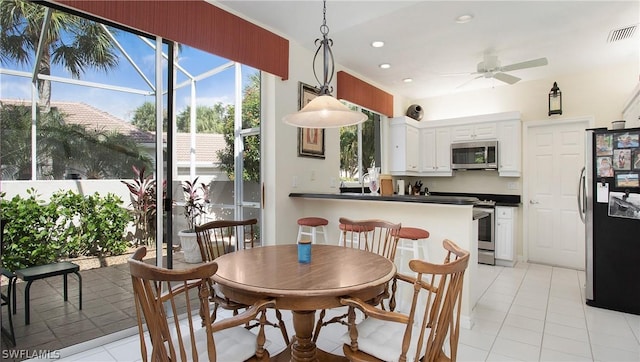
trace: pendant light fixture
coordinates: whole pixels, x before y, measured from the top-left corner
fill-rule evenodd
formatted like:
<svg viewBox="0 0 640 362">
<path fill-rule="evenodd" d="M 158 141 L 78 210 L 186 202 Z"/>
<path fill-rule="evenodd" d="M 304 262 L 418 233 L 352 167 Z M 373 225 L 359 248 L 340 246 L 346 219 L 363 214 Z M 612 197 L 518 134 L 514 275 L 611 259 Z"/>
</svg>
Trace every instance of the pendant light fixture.
<svg viewBox="0 0 640 362">
<path fill-rule="evenodd" d="M 322 38 L 315 39 L 315 43 L 318 47 L 315 53 L 313 61 L 313 69 L 314 75 L 317 81 L 322 84 L 320 88 L 319 95 L 308 103 L 298 112 L 284 116 L 283 121 L 288 124 L 293 126 L 305 128 L 331 128 L 348 126 L 358 124 L 363 122 L 368 118 L 364 113 L 351 110 L 331 95 L 332 89 L 330 83 L 333 78 L 335 65 L 333 55 L 331 48 L 333 44 L 332 40 L 328 38 L 329 29 L 326 23 L 326 0 L 323 0 L 323 23 L 320 28 Z M 315 68 L 317 58 L 321 50 L 323 58 L 323 81 L 321 82 Z"/>
</svg>

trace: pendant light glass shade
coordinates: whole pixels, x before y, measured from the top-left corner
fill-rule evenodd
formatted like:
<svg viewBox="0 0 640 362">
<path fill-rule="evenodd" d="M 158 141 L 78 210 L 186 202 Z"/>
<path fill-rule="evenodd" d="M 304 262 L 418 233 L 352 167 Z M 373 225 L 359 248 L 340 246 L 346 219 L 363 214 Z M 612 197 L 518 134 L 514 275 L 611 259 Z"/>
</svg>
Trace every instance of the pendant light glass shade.
<svg viewBox="0 0 640 362">
<path fill-rule="evenodd" d="M 329 95 L 322 95 L 315 98 L 311 101 L 302 109 L 296 113 L 287 115 L 283 117 L 283 121 L 290 125 L 305 128 L 328 128 L 349 126 L 364 122 L 368 117 L 362 112 L 353 111 L 336 99 Z"/>
<path fill-rule="evenodd" d="M 315 41 L 319 45 L 313 60 L 315 78 L 320 82 L 315 67 L 317 57 L 321 52 L 323 57 L 323 83 L 320 89 L 319 95 L 304 106 L 301 110 L 296 113 L 290 114 L 283 117 L 283 122 L 293 126 L 305 128 L 333 128 L 353 125 L 364 122 L 368 117 L 362 112 L 353 111 L 336 99 L 331 96 L 331 89 L 330 82 L 333 77 L 334 72 L 334 62 L 332 50 L 331 51 L 332 40 L 328 38 L 328 34 L 329 30 L 326 24 L 326 0 L 323 0 L 323 23 L 321 27 L 322 38 Z"/>
</svg>

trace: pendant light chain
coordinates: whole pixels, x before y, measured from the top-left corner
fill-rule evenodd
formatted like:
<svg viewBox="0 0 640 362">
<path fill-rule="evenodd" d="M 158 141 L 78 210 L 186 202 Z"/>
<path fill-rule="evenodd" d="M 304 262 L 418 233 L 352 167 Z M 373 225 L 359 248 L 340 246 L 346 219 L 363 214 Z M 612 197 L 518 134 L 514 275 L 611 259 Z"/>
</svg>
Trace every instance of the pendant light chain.
<svg viewBox="0 0 640 362">
<path fill-rule="evenodd" d="M 317 49 L 313 58 L 313 72 L 316 79 L 321 85 L 318 96 L 314 98 L 305 105 L 296 113 L 286 115 L 282 118 L 283 122 L 292 126 L 303 128 L 335 128 L 355 125 L 363 122 L 367 120 L 367 115 L 361 112 L 352 110 L 335 98 L 330 95 L 333 89 L 330 85 L 334 75 L 335 65 L 333 54 L 331 47 L 333 44 L 332 40 L 328 38 L 329 29 L 326 23 L 326 0 L 323 0 L 323 21 L 320 27 L 322 38 L 315 39 L 315 44 Z M 316 61 L 321 49 L 323 58 L 323 79 L 321 82 L 316 69 Z"/>
<path fill-rule="evenodd" d="M 333 89 L 330 85 L 334 75 L 335 64 L 331 47 L 333 45 L 333 41 L 328 38 L 329 28 L 326 23 L 326 0 L 323 0 L 323 22 L 320 28 L 322 39 L 318 38 L 314 41 L 318 47 L 315 53 L 313 61 L 313 71 L 316 79 L 321 85 L 319 95 L 331 95 Z M 317 74 L 316 67 L 316 60 L 321 48 L 323 51 L 323 81 L 320 80 Z"/>
</svg>

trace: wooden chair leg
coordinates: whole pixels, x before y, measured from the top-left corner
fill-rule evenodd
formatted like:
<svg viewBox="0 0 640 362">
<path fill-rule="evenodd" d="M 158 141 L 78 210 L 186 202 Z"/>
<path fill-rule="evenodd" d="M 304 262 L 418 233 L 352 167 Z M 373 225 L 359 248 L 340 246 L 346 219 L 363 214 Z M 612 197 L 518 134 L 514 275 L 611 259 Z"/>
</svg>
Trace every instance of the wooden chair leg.
<svg viewBox="0 0 640 362">
<path fill-rule="evenodd" d="M 288 346 L 291 342 L 289 339 L 285 324 L 283 320 L 282 319 L 282 315 L 280 311 L 281 310 L 275 309 L 276 316 L 278 320 L 278 326 L 280 329 L 286 344 Z"/>
</svg>

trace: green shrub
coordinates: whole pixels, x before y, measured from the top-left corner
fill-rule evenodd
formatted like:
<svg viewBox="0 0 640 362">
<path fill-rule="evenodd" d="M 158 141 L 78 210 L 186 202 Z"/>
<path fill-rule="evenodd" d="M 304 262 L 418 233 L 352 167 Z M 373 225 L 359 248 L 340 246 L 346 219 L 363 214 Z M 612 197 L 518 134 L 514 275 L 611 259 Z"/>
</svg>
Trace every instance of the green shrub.
<svg viewBox="0 0 640 362">
<path fill-rule="evenodd" d="M 2 266 L 10 270 L 14 270 L 28 266 L 46 264 L 56 261 L 60 254 L 61 247 L 52 237 L 55 233 L 55 209 L 51 204 L 47 205 L 37 198 L 35 190 L 29 188 L 27 197 L 16 196 L 10 200 L 5 200 L 3 193 L 0 208 L 1 218 L 7 221 L 4 230 L 2 240 Z"/>
<path fill-rule="evenodd" d="M 122 199 L 112 194 L 101 196 L 97 193 L 85 196 L 71 191 L 59 191 L 53 194 L 48 205 L 38 199 L 35 190 L 29 189 L 27 198 L 15 197 L 7 202 L 2 196 L 0 212 L 2 218 L 8 220 L 3 236 L 2 265 L 10 270 L 53 262 L 67 257 L 120 255 L 127 250 L 128 244 L 123 237 L 125 228 L 132 218 L 126 209 L 122 208 Z"/>
</svg>

